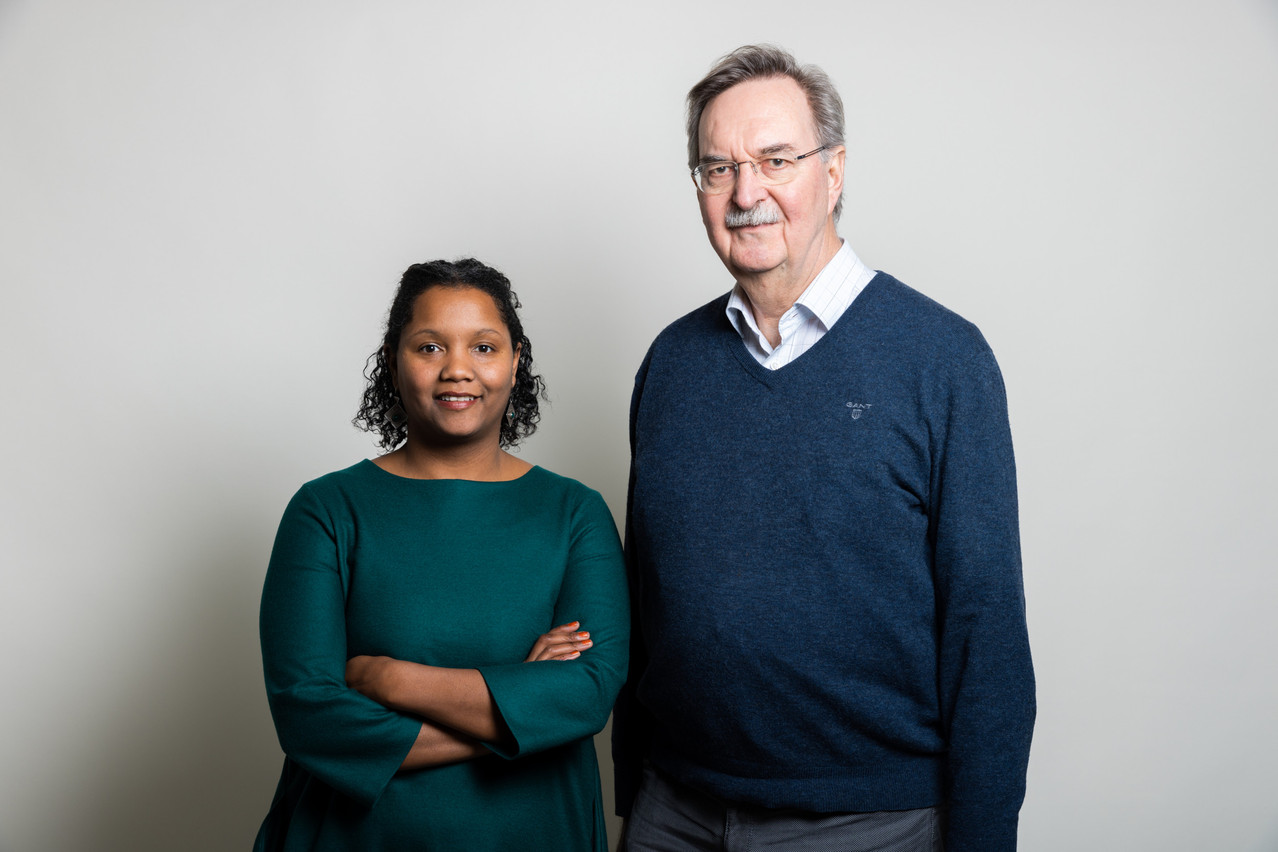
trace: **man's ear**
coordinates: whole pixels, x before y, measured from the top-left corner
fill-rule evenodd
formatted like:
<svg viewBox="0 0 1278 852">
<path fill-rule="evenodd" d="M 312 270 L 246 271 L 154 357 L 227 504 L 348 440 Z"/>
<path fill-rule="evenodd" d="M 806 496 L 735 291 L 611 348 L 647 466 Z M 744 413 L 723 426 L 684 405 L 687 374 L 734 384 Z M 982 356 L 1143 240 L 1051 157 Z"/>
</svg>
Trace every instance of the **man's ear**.
<svg viewBox="0 0 1278 852">
<path fill-rule="evenodd" d="M 845 169 L 845 146 L 838 146 L 825 163 L 828 181 L 829 201 L 829 211 L 832 211 L 842 195 Z"/>
</svg>

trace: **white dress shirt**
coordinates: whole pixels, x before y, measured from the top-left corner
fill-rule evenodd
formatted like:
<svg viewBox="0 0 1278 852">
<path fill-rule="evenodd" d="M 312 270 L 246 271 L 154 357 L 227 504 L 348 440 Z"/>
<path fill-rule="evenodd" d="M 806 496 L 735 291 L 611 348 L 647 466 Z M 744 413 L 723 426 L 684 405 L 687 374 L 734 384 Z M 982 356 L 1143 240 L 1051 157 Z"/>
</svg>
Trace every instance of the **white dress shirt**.
<svg viewBox="0 0 1278 852">
<path fill-rule="evenodd" d="M 775 370 L 795 360 L 819 340 L 833 325 L 875 274 L 853 252 L 845 240 L 840 249 L 779 320 L 780 343 L 774 348 L 760 331 L 748 299 L 739 284 L 732 290 L 726 308 L 727 316 L 753 357 L 767 368 Z"/>
</svg>

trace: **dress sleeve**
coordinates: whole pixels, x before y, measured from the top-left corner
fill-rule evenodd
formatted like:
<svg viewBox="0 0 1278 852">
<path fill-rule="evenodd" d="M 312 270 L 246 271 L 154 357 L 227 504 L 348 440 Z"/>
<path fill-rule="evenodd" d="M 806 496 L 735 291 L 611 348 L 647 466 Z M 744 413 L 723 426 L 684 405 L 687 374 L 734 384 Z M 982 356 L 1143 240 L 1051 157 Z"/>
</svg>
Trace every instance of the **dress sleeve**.
<svg viewBox="0 0 1278 852">
<path fill-rule="evenodd" d="M 1016 848 L 1018 812 L 1022 803 L 1035 710 L 1035 686 L 1026 626 L 1019 538 L 1015 468 L 1002 378 L 993 356 L 982 339 L 982 353 L 954 371 L 948 383 L 942 441 L 934 456 L 930 532 L 933 537 L 940 640 L 939 684 L 942 715 L 948 739 L 947 778 L 948 813 L 945 846 L 947 852 L 1010 852 Z"/>
<path fill-rule="evenodd" d="M 572 508 L 568 563 L 556 603 L 553 625 L 578 620 L 589 633 L 594 644 L 577 659 L 483 666 L 479 669 L 515 744 L 510 749 L 488 746 L 505 758 L 519 757 L 596 734 L 604 727 L 626 673 L 629 629 L 628 603 L 620 545 L 615 526 L 607 506 L 597 493 L 590 492 Z"/>
<path fill-rule="evenodd" d="M 263 590 L 260 614 L 260 634 L 268 699 L 281 747 L 290 759 L 333 788 L 369 806 L 375 802 L 412 747 L 421 726 L 420 721 L 388 709 L 348 687 L 345 681 L 346 648 L 345 594 L 336 524 L 311 486 L 304 486 L 293 498 L 285 512 L 276 537 Z"/>
</svg>

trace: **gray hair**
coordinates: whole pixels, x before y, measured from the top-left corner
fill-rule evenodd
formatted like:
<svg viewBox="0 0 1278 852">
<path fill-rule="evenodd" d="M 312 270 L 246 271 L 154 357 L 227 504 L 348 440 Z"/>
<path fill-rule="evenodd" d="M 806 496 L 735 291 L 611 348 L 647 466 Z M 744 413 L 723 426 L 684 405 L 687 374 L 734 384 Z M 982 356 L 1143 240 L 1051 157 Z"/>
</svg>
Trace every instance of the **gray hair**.
<svg viewBox="0 0 1278 852">
<path fill-rule="evenodd" d="M 842 101 L 832 81 L 822 69 L 812 64 L 800 66 L 788 51 L 773 45 L 745 45 L 719 59 L 709 73 L 690 90 L 687 97 L 688 168 L 695 169 L 700 158 L 699 141 L 699 123 L 705 109 L 713 99 L 735 85 L 752 79 L 788 77 L 796 82 L 805 93 L 813 118 L 819 143 L 828 147 L 843 146 L 845 121 Z M 835 221 L 841 215 L 843 200 L 841 195 L 834 209 Z M 830 152 L 822 151 L 822 161 L 829 160 Z"/>
</svg>

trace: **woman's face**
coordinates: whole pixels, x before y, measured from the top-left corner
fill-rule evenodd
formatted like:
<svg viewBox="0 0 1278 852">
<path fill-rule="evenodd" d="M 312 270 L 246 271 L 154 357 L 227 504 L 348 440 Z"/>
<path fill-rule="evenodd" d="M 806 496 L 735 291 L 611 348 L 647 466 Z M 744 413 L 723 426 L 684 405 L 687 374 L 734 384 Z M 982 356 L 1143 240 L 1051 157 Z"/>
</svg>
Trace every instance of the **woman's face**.
<svg viewBox="0 0 1278 852">
<path fill-rule="evenodd" d="M 500 428 L 514 384 L 519 353 L 492 297 L 474 287 L 434 286 L 417 296 L 411 318 L 401 334 L 398 347 L 390 361 L 392 377 L 407 415 L 409 439 L 429 444 L 452 444 L 491 441 L 496 448 L 499 444 Z"/>
</svg>

